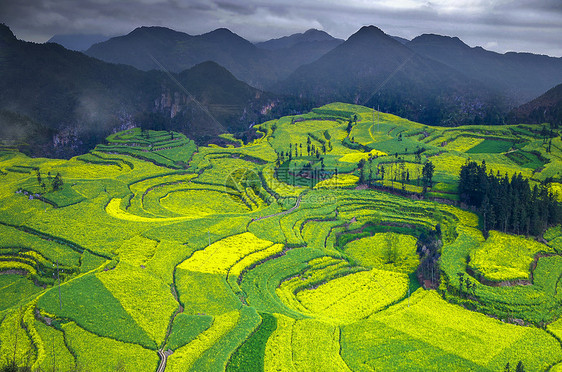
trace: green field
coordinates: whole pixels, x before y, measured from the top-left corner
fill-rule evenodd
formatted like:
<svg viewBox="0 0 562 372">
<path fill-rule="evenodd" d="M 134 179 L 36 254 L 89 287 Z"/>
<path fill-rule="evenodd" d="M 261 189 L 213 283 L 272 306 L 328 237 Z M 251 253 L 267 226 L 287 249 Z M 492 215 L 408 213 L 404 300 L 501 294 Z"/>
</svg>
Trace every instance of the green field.
<svg viewBox="0 0 562 372">
<path fill-rule="evenodd" d="M 90 152 L 68 160 L 31 158 L 15 151 L 3 151 L 0 161 L 0 368 L 12 363 L 39 371 L 156 371 L 161 362 L 161 352 L 167 355 L 166 371 L 466 371 L 501 371 L 522 362 L 527 371 L 557 370 L 562 363 L 562 226 L 551 227 L 538 238 L 491 230 L 487 239 L 481 230 L 483 216 L 456 207 L 459 170 L 470 158 L 503 175 L 521 174 L 533 186 L 543 184 L 550 191 L 562 190 L 562 142 L 559 134 L 552 138 L 552 153 L 537 129 L 527 125 L 434 128 L 360 106 L 332 103 L 305 114 L 280 118 L 255 126 L 263 136 L 245 145 L 198 147 L 183 134 L 132 129 L 112 135 Z M 422 169 L 429 160 L 435 165 L 432 183 L 424 193 Z M 56 190 L 52 185 L 58 173 L 64 184 Z"/>
</svg>

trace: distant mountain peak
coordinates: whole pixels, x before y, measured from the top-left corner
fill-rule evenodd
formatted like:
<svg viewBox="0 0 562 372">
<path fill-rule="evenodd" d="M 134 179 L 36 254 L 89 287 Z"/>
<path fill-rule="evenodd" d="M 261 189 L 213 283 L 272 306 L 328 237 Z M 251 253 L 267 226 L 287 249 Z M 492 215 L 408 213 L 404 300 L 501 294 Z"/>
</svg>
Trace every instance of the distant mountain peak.
<svg viewBox="0 0 562 372">
<path fill-rule="evenodd" d="M 157 35 L 161 36 L 178 37 L 190 37 L 191 35 L 165 27 L 159 26 L 142 26 L 138 27 L 129 33 L 127 36 L 138 36 L 153 35 L 153 36 Z"/>
<path fill-rule="evenodd" d="M 347 39 L 347 43 L 360 42 L 369 42 L 375 40 L 387 39 L 398 44 L 399 42 L 395 40 L 391 37 L 386 34 L 379 28 L 375 26 L 372 25 L 368 26 L 364 26 L 351 36 Z"/>
<path fill-rule="evenodd" d="M 391 47 L 395 48 L 406 49 L 403 44 L 392 37 L 383 32 L 380 28 L 370 25 L 372 26 L 364 26 L 355 33 L 348 38 L 342 45 L 348 48 L 361 45 L 363 47 L 367 47 L 376 45 L 379 47 Z"/>
<path fill-rule="evenodd" d="M 440 35 L 436 34 L 422 34 L 411 41 L 412 44 L 424 44 L 437 43 L 442 44 L 447 46 L 467 48 L 471 48 L 457 37 L 453 37 Z"/>
<path fill-rule="evenodd" d="M 381 29 L 373 25 L 368 25 L 370 26 L 365 26 L 361 27 L 354 35 L 351 36 L 358 35 L 386 35 Z"/>
<path fill-rule="evenodd" d="M 227 28 L 221 27 L 223 28 L 218 28 L 214 30 L 204 34 L 201 36 L 235 36 L 239 37 L 239 36 Z"/>
<path fill-rule="evenodd" d="M 209 32 L 198 36 L 204 40 L 207 40 L 217 42 L 221 42 L 229 40 L 233 41 L 237 41 L 245 44 L 249 44 L 254 45 L 248 41 L 227 28 L 219 28 Z"/>
<path fill-rule="evenodd" d="M 224 27 L 220 27 L 208 33 L 222 33 L 235 34 L 229 29 Z"/>
<path fill-rule="evenodd" d="M 316 29 L 310 29 L 302 33 L 296 33 L 291 35 L 269 40 L 262 42 L 256 43 L 256 46 L 264 49 L 273 50 L 289 48 L 301 43 L 326 42 L 338 43 L 343 42 L 343 40 L 337 39 L 324 31 Z"/>
<path fill-rule="evenodd" d="M 317 41 L 330 40 L 334 40 L 335 38 L 326 32 L 321 30 L 315 29 L 309 29 L 303 33 L 301 38 L 306 40 L 307 41 Z"/>
</svg>

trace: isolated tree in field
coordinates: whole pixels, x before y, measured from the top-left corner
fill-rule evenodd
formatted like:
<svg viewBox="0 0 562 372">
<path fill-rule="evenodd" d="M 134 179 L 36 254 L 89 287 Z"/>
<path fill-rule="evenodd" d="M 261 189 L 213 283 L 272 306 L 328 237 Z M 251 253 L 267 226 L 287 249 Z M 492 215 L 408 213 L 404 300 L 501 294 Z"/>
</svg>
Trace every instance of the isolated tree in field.
<svg viewBox="0 0 562 372">
<path fill-rule="evenodd" d="M 366 162 L 365 159 L 361 159 L 358 163 L 358 168 L 360 169 L 364 168 Z"/>
<path fill-rule="evenodd" d="M 363 184 L 365 180 L 364 173 L 364 169 L 362 166 L 360 169 L 359 184 Z"/>
<path fill-rule="evenodd" d="M 469 294 L 471 290 L 474 291 L 473 285 L 474 287 L 474 285 L 470 279 L 471 278 L 466 278 L 465 283 L 466 290 L 465 297 Z"/>
<path fill-rule="evenodd" d="M 57 173 L 55 177 L 52 182 L 52 187 L 53 191 L 57 191 L 62 188 L 63 184 L 63 182 L 62 177 L 60 173 Z"/>
<path fill-rule="evenodd" d="M 41 175 L 39 171 L 37 171 L 36 175 L 37 177 L 37 181 L 40 186 L 42 183 L 42 179 Z"/>
<path fill-rule="evenodd" d="M 464 273 L 461 272 L 457 273 L 457 274 L 459 278 L 459 293 L 463 294 L 462 293 L 463 289 L 464 277 Z"/>
<path fill-rule="evenodd" d="M 385 248 L 384 253 L 386 261 L 386 263 L 394 263 L 396 262 L 398 257 L 397 246 L 396 237 L 392 234 L 387 234 L 385 238 Z"/>
<path fill-rule="evenodd" d="M 432 179 L 434 172 L 435 167 L 431 161 L 428 161 L 424 166 L 422 170 L 422 176 L 424 191 L 425 193 L 427 190 L 427 186 L 432 187 Z"/>
</svg>

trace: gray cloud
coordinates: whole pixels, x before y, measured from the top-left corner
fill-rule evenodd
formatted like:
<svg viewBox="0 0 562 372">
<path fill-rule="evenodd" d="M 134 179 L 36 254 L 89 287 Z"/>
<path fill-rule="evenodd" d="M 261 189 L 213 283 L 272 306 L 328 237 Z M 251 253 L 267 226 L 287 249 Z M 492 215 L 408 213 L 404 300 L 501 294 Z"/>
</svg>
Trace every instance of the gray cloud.
<svg viewBox="0 0 562 372">
<path fill-rule="evenodd" d="M 0 2 L 0 22 L 6 23 L 20 39 L 43 42 L 58 33 L 101 33 L 109 35 L 125 34 L 142 25 L 161 25 L 192 34 L 199 34 L 221 27 L 226 27 L 253 42 L 304 31 L 310 28 L 320 28 L 335 36 L 345 39 L 364 25 L 376 25 L 389 34 L 411 38 L 424 33 L 434 33 L 459 37 L 471 46 L 480 45 L 499 52 L 514 50 L 562 56 L 562 2 L 558 0 L 437 0 L 426 1 L 406 0 L 349 0 L 345 2 L 338 0 L 247 0 L 243 2 L 235 0 L 84 0 L 79 2 L 74 0 L 24 0 Z"/>
</svg>

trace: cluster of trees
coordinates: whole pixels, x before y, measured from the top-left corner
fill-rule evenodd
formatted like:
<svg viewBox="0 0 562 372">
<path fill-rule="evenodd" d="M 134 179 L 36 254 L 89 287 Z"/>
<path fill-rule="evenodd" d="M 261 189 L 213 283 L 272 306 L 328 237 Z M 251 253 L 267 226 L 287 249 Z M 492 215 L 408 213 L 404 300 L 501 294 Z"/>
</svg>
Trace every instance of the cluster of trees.
<svg viewBox="0 0 562 372">
<path fill-rule="evenodd" d="M 57 191 L 61 189 L 64 183 L 63 182 L 62 177 L 60 173 L 57 173 L 55 177 L 53 178 L 50 172 L 48 172 L 47 177 L 48 182 L 50 182 L 52 189 L 52 191 Z M 45 181 L 41 175 L 41 174 L 38 170 L 36 174 L 36 175 L 38 183 L 43 190 L 43 192 L 46 192 L 47 188 Z"/>
<path fill-rule="evenodd" d="M 332 147 L 330 141 L 322 143 L 320 147 L 311 142 L 311 138 L 310 135 L 307 139 L 306 149 L 304 148 L 302 143 L 289 144 L 289 151 L 281 151 L 277 153 L 277 166 L 279 167 L 281 163 L 287 160 L 291 160 L 298 157 L 303 157 L 303 147 L 306 151 L 307 156 L 313 156 L 320 160 L 321 155 L 325 155 L 327 151 L 331 151 Z"/>
<path fill-rule="evenodd" d="M 353 127 L 353 125 L 356 125 L 357 123 L 358 118 L 357 115 L 354 115 L 353 118 L 348 120 L 348 124 L 347 125 L 346 130 L 349 136 Z"/>
<path fill-rule="evenodd" d="M 521 361 L 519 361 L 514 371 L 517 372 L 525 372 L 525 368 L 523 362 Z M 511 367 L 509 362 L 508 362 L 505 367 L 504 370 L 505 372 L 509 372 L 513 371 Z"/>
<path fill-rule="evenodd" d="M 440 250 L 442 246 L 442 236 L 441 225 L 437 224 L 433 230 L 426 231 L 421 233 L 416 243 L 417 247 L 416 251 L 420 259 L 420 264 L 417 269 L 417 276 L 419 281 L 425 285 L 429 282 L 431 287 L 435 288 L 438 287 L 440 279 L 440 271 L 439 266 Z"/>
<path fill-rule="evenodd" d="M 406 168 L 406 164 L 402 157 L 398 163 L 391 162 L 391 163 L 382 163 L 375 167 L 373 173 L 372 162 L 373 158 L 369 156 L 369 171 L 367 176 L 365 171 L 367 162 L 365 159 L 361 159 L 358 164 L 358 168 L 360 172 L 359 183 L 366 183 L 371 187 L 376 180 L 384 181 L 386 172 L 388 178 L 392 183 L 392 187 L 394 187 L 394 182 L 401 182 L 402 186 L 402 189 L 405 189 L 405 184 L 410 182 L 410 171 Z M 424 188 L 424 193 L 427 192 L 427 188 L 432 186 L 435 166 L 430 160 L 423 165 L 417 168 L 417 185 L 419 186 L 420 180 Z"/>
<path fill-rule="evenodd" d="M 549 227 L 562 222 L 562 210 L 555 194 L 549 191 L 548 184 L 544 183 L 531 187 L 528 180 L 523 178 L 521 174 L 510 177 L 506 174 L 502 177 L 499 172 L 495 174 L 491 171 L 487 172 L 485 160 L 480 164 L 473 161 L 469 161 L 461 167 L 458 190 L 461 202 L 476 208 L 483 215 L 483 230 L 485 234 L 492 229 L 519 234 L 538 236 Z"/>
<path fill-rule="evenodd" d="M 474 297 L 476 288 L 476 283 L 471 281 L 470 277 L 468 275 L 465 279 L 464 275 L 466 274 L 459 272 L 457 273 L 459 280 L 459 296 L 467 298 L 471 293 Z"/>
</svg>

